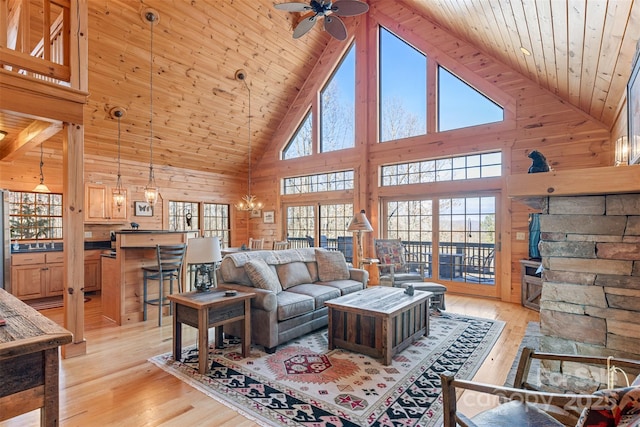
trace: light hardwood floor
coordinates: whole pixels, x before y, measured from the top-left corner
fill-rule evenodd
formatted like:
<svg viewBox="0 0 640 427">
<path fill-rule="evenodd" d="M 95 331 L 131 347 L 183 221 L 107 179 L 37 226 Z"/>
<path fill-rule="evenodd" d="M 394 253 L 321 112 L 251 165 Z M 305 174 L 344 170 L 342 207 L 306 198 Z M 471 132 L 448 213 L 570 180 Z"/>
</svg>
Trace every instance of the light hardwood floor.
<svg viewBox="0 0 640 427">
<path fill-rule="evenodd" d="M 60 384 L 60 426 L 74 426 L 232 426 L 237 427 L 252 426 L 256 424 L 163 371 L 147 361 L 148 357 L 171 351 L 172 331 L 170 318 L 166 318 L 160 329 L 153 318 L 143 323 L 118 327 L 101 316 L 99 296 L 90 295 L 91 300 L 85 303 L 87 355 L 62 361 Z M 503 320 L 506 324 L 501 336 L 477 374 L 474 380 L 503 385 L 529 321 L 539 321 L 538 313 L 515 304 L 447 294 L 447 311 L 473 316 Z M 0 423 L 0 427 L 39 426 L 39 410 Z M 468 416 L 496 403 L 490 401 L 479 404 L 466 402 L 461 407 Z M 63 321 L 62 309 L 50 309 L 41 312 L 62 325 Z M 187 327 L 184 334 L 184 345 L 196 343 L 195 330 Z"/>
</svg>

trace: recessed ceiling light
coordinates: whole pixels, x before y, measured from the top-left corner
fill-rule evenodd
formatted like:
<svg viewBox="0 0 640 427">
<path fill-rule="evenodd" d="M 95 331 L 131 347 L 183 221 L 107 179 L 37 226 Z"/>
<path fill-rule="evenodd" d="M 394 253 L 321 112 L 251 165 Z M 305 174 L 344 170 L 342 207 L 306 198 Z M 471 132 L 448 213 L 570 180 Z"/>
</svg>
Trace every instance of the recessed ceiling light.
<svg viewBox="0 0 640 427">
<path fill-rule="evenodd" d="M 531 52 L 527 49 L 526 48 L 521 46 L 520 49 L 520 50 L 523 54 L 527 56 L 531 56 Z"/>
<path fill-rule="evenodd" d="M 7 132 L 2 130 L 0 130 L 0 141 L 2 141 L 5 137 L 7 134 Z"/>
</svg>

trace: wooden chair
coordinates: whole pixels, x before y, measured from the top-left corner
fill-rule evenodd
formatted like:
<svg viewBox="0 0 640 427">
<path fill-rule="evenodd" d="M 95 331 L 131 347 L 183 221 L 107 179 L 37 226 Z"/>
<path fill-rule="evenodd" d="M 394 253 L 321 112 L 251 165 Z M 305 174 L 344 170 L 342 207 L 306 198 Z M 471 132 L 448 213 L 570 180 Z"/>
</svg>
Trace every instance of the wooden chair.
<svg viewBox="0 0 640 427">
<path fill-rule="evenodd" d="M 248 244 L 249 249 L 254 250 L 262 250 L 264 247 L 264 238 L 262 239 L 257 239 L 249 238 L 249 246 Z"/>
<path fill-rule="evenodd" d="M 456 379 L 448 373 L 441 374 L 443 403 L 444 427 L 517 426 L 561 426 L 578 425 L 578 418 L 582 415 L 582 419 L 597 419 L 604 412 L 616 410 L 617 402 L 612 401 L 612 396 L 620 396 L 620 390 L 632 390 L 627 394 L 640 394 L 640 376 L 630 388 L 607 391 L 603 390 L 583 393 L 575 392 L 556 392 L 542 391 L 540 386 L 528 382 L 531 363 L 534 359 L 550 361 L 562 364 L 567 362 L 605 368 L 604 373 L 606 379 L 606 367 L 610 365 L 631 370 L 634 374 L 640 371 L 640 361 L 626 359 L 544 353 L 536 353 L 533 349 L 525 348 L 520 358 L 514 382 L 514 387 L 506 387 Z M 456 394 L 465 390 L 497 396 L 505 403 L 469 418 L 457 410 Z M 637 411 L 626 415 L 626 423 L 621 425 L 638 425 L 640 415 Z M 465 399 L 470 399 L 469 395 L 465 392 Z M 640 409 L 631 407 L 632 412 Z M 633 401 L 638 401 L 636 396 Z"/>
<path fill-rule="evenodd" d="M 287 241 L 282 241 L 280 242 L 273 242 L 273 250 L 284 250 L 289 248 L 289 242 Z"/>
</svg>

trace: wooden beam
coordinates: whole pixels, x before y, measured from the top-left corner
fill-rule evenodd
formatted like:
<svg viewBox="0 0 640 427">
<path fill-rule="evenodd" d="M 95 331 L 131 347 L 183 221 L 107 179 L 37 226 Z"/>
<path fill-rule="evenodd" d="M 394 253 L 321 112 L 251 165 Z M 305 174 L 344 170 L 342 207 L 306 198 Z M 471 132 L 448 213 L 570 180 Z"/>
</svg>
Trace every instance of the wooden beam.
<svg viewBox="0 0 640 427">
<path fill-rule="evenodd" d="M 507 177 L 507 196 L 514 198 L 524 198 L 554 196 L 568 196 L 606 194 L 640 193 L 640 166 L 631 165 L 618 167 L 599 167 L 595 168 L 566 170 L 531 174 L 515 174 Z"/>
<path fill-rule="evenodd" d="M 23 130 L 19 134 L 13 141 L 9 141 L 0 152 L 0 161 L 12 161 L 53 136 L 59 132 L 62 128 L 62 122 L 54 122 L 54 123 L 36 120 L 30 124 Z"/>
<path fill-rule="evenodd" d="M 84 117 L 78 122 L 65 124 L 66 131 L 63 135 L 63 180 L 64 196 L 63 205 L 64 209 L 63 226 L 65 231 L 63 241 L 65 250 L 64 277 L 65 288 L 64 297 L 64 326 L 73 333 L 73 342 L 63 347 L 62 352 L 63 358 L 86 355 L 86 343 L 84 333 L 84 195 Z M 71 82 L 72 88 L 88 91 L 88 0 L 73 0 L 71 10 L 71 52 L 72 64 Z"/>
</svg>

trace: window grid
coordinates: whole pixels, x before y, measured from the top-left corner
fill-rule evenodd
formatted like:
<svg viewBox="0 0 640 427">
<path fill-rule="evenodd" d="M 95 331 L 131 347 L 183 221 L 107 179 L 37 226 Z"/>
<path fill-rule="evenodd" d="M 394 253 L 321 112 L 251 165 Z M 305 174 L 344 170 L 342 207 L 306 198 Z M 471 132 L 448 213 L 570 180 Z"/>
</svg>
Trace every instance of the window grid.
<svg viewBox="0 0 640 427">
<path fill-rule="evenodd" d="M 296 177 L 285 178 L 283 181 L 283 187 L 282 194 L 286 195 L 311 193 L 327 191 L 336 191 L 354 189 L 354 172 L 352 171 L 343 171 Z"/>
<path fill-rule="evenodd" d="M 382 181 L 380 186 L 391 186 L 449 181 L 477 179 L 502 176 L 502 152 L 495 152 L 462 156 L 382 166 L 381 171 Z"/>
<path fill-rule="evenodd" d="M 52 240 L 57 239 L 62 239 L 63 235 L 63 228 L 62 223 L 63 217 L 62 194 L 52 193 L 17 192 L 9 192 L 9 211 L 10 231 L 11 239 L 15 240 L 42 239 Z"/>
<path fill-rule="evenodd" d="M 405 243 L 405 252 L 408 262 L 423 263 L 429 266 L 431 262 L 431 246 L 433 238 L 433 204 L 431 200 L 402 200 L 400 201 L 389 201 L 385 203 L 386 215 L 386 238 L 393 239 L 399 239 Z M 430 277 L 432 268 L 428 267 L 425 272 L 426 277 Z"/>
<path fill-rule="evenodd" d="M 217 236 L 220 241 L 221 247 L 225 248 L 230 246 L 230 205 L 226 204 L 204 203 L 203 206 L 203 221 L 202 232 L 204 237 L 210 237 Z"/>
<path fill-rule="evenodd" d="M 287 216 L 286 220 L 287 226 L 287 238 L 294 241 L 299 240 L 301 241 L 313 236 L 316 222 L 315 217 L 314 207 L 310 205 L 305 205 L 301 206 L 290 206 L 286 208 Z"/>
<path fill-rule="evenodd" d="M 169 209 L 168 221 L 170 230 L 179 231 L 197 230 L 199 227 L 199 204 L 194 202 L 176 201 L 169 201 L 168 205 Z M 191 214 L 191 218 L 189 220 L 186 214 Z"/>
</svg>

